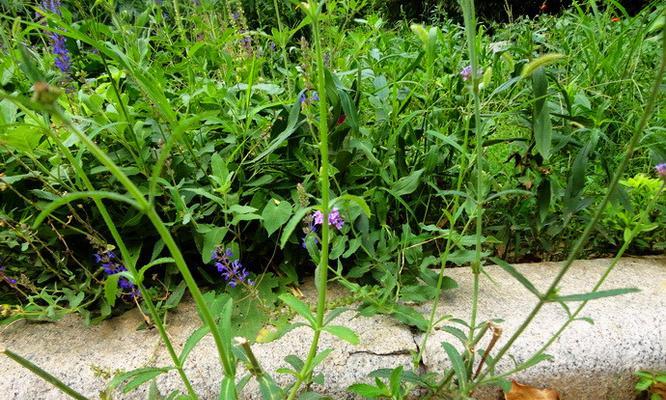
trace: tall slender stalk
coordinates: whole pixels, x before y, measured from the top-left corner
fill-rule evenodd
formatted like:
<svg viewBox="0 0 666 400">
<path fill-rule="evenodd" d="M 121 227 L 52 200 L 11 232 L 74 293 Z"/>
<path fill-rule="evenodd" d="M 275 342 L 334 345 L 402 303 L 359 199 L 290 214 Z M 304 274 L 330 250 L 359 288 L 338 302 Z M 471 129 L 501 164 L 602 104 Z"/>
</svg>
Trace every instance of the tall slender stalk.
<svg viewBox="0 0 666 400">
<path fill-rule="evenodd" d="M 232 355 L 226 352 L 223 340 L 215 320 L 180 251 L 171 234 L 157 213 L 153 205 L 146 200 L 142 192 L 94 142 L 71 122 L 67 115 L 57 106 L 42 104 L 38 107 L 48 111 L 59 118 L 67 128 L 71 130 L 88 149 L 120 182 L 134 199 L 138 208 L 145 213 L 156 229 L 174 259 L 174 263 L 183 277 L 205 323 L 209 328 L 214 339 L 225 375 L 233 378 L 235 374 L 235 367 Z M 36 106 L 37 104 L 0 92 L 3 97 L 19 103 Z M 120 248 L 122 240 L 117 232 L 113 232 L 114 227 L 109 215 L 104 221 L 111 224 L 112 233 Z M 129 254 L 125 248 L 124 258 L 129 259 Z M 164 338 L 166 343 L 168 337 L 163 330 Z M 101 205 L 100 211 L 104 213 L 105 208 Z M 131 272 L 134 276 L 138 276 L 135 270 Z M 133 265 L 128 264 L 128 269 Z M 177 367 L 180 362 L 176 362 Z"/>
<path fill-rule="evenodd" d="M 145 304 L 163 342 L 176 368 L 179 375 L 191 397 L 198 398 L 187 376 L 184 371 L 183 366 L 173 346 L 163 323 L 149 293 L 145 288 L 141 279 L 134 282 L 142 295 Z M 112 218 L 102 200 L 98 198 L 93 198 L 95 204 L 120 251 L 123 260 L 127 261 L 131 259 L 130 253 L 114 223 Z M 67 147 L 63 145 L 56 136 L 54 139 L 61 152 L 64 154 L 86 187 L 90 191 L 96 190 L 88 177 Z M 138 273 L 133 262 L 126 262 L 124 265 L 133 276 L 137 277 Z"/>
<path fill-rule="evenodd" d="M 315 280 L 318 296 L 313 339 L 311 343 L 307 358 L 297 380 L 289 393 L 288 400 L 294 400 L 303 382 L 310 382 L 314 359 L 317 353 L 319 339 L 324 323 L 324 316 L 326 309 L 326 296 L 328 276 L 329 241 L 329 231 L 328 217 L 330 210 L 329 199 L 330 195 L 328 146 L 328 107 L 325 76 L 325 67 L 321 45 L 321 38 L 319 22 L 320 9 L 315 1 L 308 2 L 309 8 L 307 12 L 311 20 L 317 63 L 318 90 L 319 98 L 319 146 L 321 161 L 320 174 L 319 178 L 321 191 L 321 210 L 323 217 L 321 240 L 321 251 L 319 263 L 315 275 Z"/>
<path fill-rule="evenodd" d="M 462 0 L 462 5 L 467 43 L 471 70 L 471 91 L 474 107 L 475 148 L 476 198 L 475 213 L 476 219 L 475 248 L 474 259 L 472 263 L 473 287 L 469 334 L 467 346 L 469 351 L 468 368 L 470 372 L 474 363 L 475 353 L 472 347 L 477 318 L 479 290 L 479 277 L 481 270 L 482 225 L 484 193 L 482 189 L 483 181 L 483 132 L 480 111 L 480 99 L 477 50 L 476 43 L 476 22 L 474 0 Z"/>
<path fill-rule="evenodd" d="M 471 389 L 479 383 L 498 363 L 533 320 L 552 294 L 556 292 L 558 285 L 569 270 L 601 217 L 611 197 L 615 193 L 619 182 L 640 140 L 655 107 L 666 68 L 666 26 L 662 33 L 662 55 L 653 86 L 642 116 L 629 142 L 624 156 L 615 171 L 611 182 L 606 193 L 593 216 L 576 242 L 559 272 L 552 282 L 548 289 L 526 318 L 493 359 L 488 362 L 488 367 L 472 385 Z"/>
</svg>

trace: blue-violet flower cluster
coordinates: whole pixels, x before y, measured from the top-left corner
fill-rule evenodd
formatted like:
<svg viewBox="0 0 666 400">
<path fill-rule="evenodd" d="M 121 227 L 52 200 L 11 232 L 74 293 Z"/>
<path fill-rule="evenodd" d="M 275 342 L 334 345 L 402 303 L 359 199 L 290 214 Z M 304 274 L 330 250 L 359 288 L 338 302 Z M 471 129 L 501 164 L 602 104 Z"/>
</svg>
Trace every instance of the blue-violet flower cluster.
<svg viewBox="0 0 666 400">
<path fill-rule="evenodd" d="M 242 265 L 239 259 L 235 259 L 233 252 L 229 249 L 223 250 L 220 246 L 213 251 L 213 252 L 211 257 L 217 270 L 230 287 L 234 288 L 239 284 L 255 285 L 252 280 L 248 279 L 249 273 Z"/>
<path fill-rule="evenodd" d="M 317 91 L 312 91 L 312 92 L 309 99 L 309 101 L 305 90 L 299 95 L 299 99 L 298 99 L 301 104 L 308 102 L 315 102 L 320 100 L 319 96 Z"/>
<path fill-rule="evenodd" d="M 68 73 L 71 67 L 71 60 L 69 52 L 66 47 L 65 37 L 59 34 L 53 32 L 49 32 L 48 36 L 51 42 L 53 49 L 53 53 L 55 56 L 55 66 L 64 73 Z M 57 15 L 61 15 L 61 4 L 60 0 L 42 0 L 41 4 L 43 9 Z"/>
<path fill-rule="evenodd" d="M 109 250 L 110 251 L 100 251 L 94 254 L 95 262 L 99 264 L 103 269 L 105 274 L 108 276 L 127 271 L 126 267 L 118 260 L 114 252 Z M 128 295 L 133 299 L 141 297 L 141 293 L 134 284 L 124 277 L 118 279 L 118 286 L 122 289 L 123 293 Z"/>
</svg>

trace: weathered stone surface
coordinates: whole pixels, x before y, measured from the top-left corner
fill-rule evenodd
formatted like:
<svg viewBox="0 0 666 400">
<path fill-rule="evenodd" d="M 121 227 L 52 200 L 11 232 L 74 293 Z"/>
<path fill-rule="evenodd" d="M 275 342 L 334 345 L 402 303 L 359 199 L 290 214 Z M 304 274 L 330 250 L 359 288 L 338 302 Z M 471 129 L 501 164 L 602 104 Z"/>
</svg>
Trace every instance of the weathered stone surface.
<svg viewBox="0 0 666 400">
<path fill-rule="evenodd" d="M 594 317 L 595 325 L 577 321 L 548 351 L 555 359 L 515 376 L 521 382 L 556 388 L 561 392 L 563 400 L 595 399 L 633 400 L 633 371 L 642 368 L 666 370 L 666 258 L 623 259 L 602 289 L 637 286 L 641 292 L 617 298 L 596 300 L 581 315 Z M 53 324 L 15 323 L 0 330 L 0 343 L 38 364 L 89 397 L 96 398 L 108 381 L 104 373 L 155 365 L 168 365 L 169 360 L 154 330 L 137 331 L 142 319 L 138 312 L 131 312 L 88 329 L 73 315 Z M 314 388 L 337 399 L 353 398 L 343 392 L 347 386 L 365 378 L 372 370 L 410 364 L 410 355 L 421 337 L 386 317 L 358 318 L 350 310 L 340 316 L 336 324 L 349 326 L 360 335 L 361 345 L 352 346 L 326 334 L 322 335 L 321 348 L 335 349 L 319 370 L 326 376 L 325 386 Z M 535 302 L 535 298 L 498 267 L 488 267 L 487 271 L 495 283 L 482 275 L 479 320 L 501 317 L 505 340 L 511 335 Z M 7 358 L 0 356 L 0 399 L 62 399 L 67 397 Z M 191 354 L 186 369 L 203 400 L 216 398 L 221 373 L 212 339 L 207 336 Z M 253 349 L 264 368 L 270 371 L 285 366 L 284 357 L 289 354 L 306 355 L 312 332 L 300 327 L 273 343 L 253 345 Z M 564 320 L 565 314 L 558 305 L 548 304 L 509 354 L 522 361 L 539 347 Z M 472 278 L 469 269 L 451 269 L 446 272 L 459 282 L 460 289 L 446 292 L 437 312 L 468 320 Z M 578 261 L 560 287 L 563 294 L 587 292 L 602 273 L 608 260 Z M 169 332 L 179 349 L 199 322 L 191 302 L 185 302 L 177 311 L 169 314 Z M 439 343 L 445 340 L 455 343 L 456 339 L 439 330 L 427 341 L 424 362 L 429 370 L 439 370 L 449 363 Z M 518 265 L 518 269 L 543 291 L 558 271 L 559 263 Z M 157 379 L 163 392 L 181 387 L 178 376 L 171 372 Z M 114 395 L 116 399 L 145 399 L 145 391 L 139 390 L 129 395 Z M 476 394 L 479 399 L 495 399 L 497 393 L 492 390 Z M 246 398 L 258 398 L 256 388 L 250 384 Z M 499 366 L 500 370 L 511 367 L 507 358 Z M 313 298 L 312 294 L 305 287 L 306 298 Z M 424 312 L 430 311 L 430 306 L 422 306 Z"/>
<path fill-rule="evenodd" d="M 666 370 L 666 258 L 626 258 L 621 261 L 600 290 L 629 287 L 641 288 L 641 292 L 591 301 L 579 316 L 593 317 L 594 325 L 579 320 L 571 324 L 568 329 L 546 352 L 555 358 L 513 376 L 520 382 L 558 389 L 562 399 L 635 399 L 633 372 L 641 368 Z M 496 350 L 513 334 L 537 301 L 536 297 L 498 267 L 489 267 L 487 271 L 495 283 L 481 275 L 479 311 L 478 321 L 497 318 L 502 319 L 503 334 Z M 508 353 L 518 361 L 526 360 L 566 321 L 566 312 L 557 304 L 547 304 Z M 577 261 L 560 285 L 560 294 L 588 293 L 609 264 L 609 260 Z M 471 272 L 457 269 L 449 273 L 460 284 L 460 290 L 446 292 L 437 313 L 469 320 L 473 278 Z M 427 340 L 424 363 L 431 370 L 439 370 L 448 363 L 440 342 L 447 341 L 455 345 L 458 341 L 452 335 L 439 330 Z M 515 266 L 541 291 L 545 291 L 560 268 L 561 263 L 540 263 Z M 498 371 L 509 371 L 514 364 L 508 357 L 498 364 Z M 496 399 L 496 395 L 478 393 L 478 399 Z M 568 303 L 573 311 L 579 303 Z M 478 348 L 484 348 L 488 340 L 484 340 Z"/>
</svg>

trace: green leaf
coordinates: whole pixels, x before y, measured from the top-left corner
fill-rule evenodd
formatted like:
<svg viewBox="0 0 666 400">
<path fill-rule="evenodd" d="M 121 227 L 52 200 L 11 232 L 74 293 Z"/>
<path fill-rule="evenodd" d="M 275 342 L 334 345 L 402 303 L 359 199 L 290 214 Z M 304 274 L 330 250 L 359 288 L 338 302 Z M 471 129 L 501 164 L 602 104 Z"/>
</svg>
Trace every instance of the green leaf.
<svg viewBox="0 0 666 400">
<path fill-rule="evenodd" d="M 176 307 L 180 302 L 184 294 L 187 285 L 185 281 L 182 281 L 171 294 L 167 300 L 165 304 L 165 309 L 171 309 Z"/>
<path fill-rule="evenodd" d="M 282 390 L 269 375 L 263 374 L 259 376 L 258 375 L 257 380 L 263 400 L 278 400 L 284 398 L 284 394 Z"/>
<path fill-rule="evenodd" d="M 363 198 L 355 195 L 346 194 L 338 197 L 331 202 L 331 207 L 336 204 L 340 202 L 347 201 L 352 202 L 359 206 L 363 212 L 368 218 L 371 217 L 371 212 L 370 208 L 366 202 Z"/>
<path fill-rule="evenodd" d="M 104 283 L 104 291 L 105 299 L 110 306 L 114 307 L 118 292 L 118 282 L 121 276 L 120 274 L 114 274 L 107 277 Z"/>
<path fill-rule="evenodd" d="M 452 364 L 452 367 L 456 376 L 458 380 L 458 383 L 462 390 L 460 391 L 464 392 L 464 390 L 467 385 L 467 374 L 463 360 L 461 356 L 455 348 L 454 346 L 447 342 L 443 342 L 442 346 L 446 352 L 448 357 Z"/>
<path fill-rule="evenodd" d="M 299 122 L 298 119 L 301 109 L 301 105 L 298 100 L 293 104 L 292 104 L 286 128 L 270 143 L 268 147 L 253 159 L 249 163 L 256 163 L 274 151 L 286 140 L 291 136 L 304 121 Z"/>
<path fill-rule="evenodd" d="M 412 308 L 405 305 L 399 304 L 395 304 L 390 315 L 398 320 L 408 325 L 416 327 L 420 330 L 425 332 L 428 327 L 428 321 L 417 311 Z"/>
<path fill-rule="evenodd" d="M 324 331 L 328 332 L 337 337 L 349 343 L 357 346 L 360 342 L 359 338 L 355 332 L 351 329 L 347 327 L 343 326 L 335 325 L 328 325 L 323 328 Z"/>
<path fill-rule="evenodd" d="M 197 227 L 197 232 L 203 234 L 203 243 L 201 253 L 202 261 L 207 264 L 211 261 L 212 253 L 218 245 L 222 243 L 228 231 L 228 227 L 220 227 L 202 224 Z"/>
<path fill-rule="evenodd" d="M 312 364 L 312 368 L 314 368 L 317 366 L 327 358 L 333 350 L 334 349 L 328 348 L 327 348 L 318 353 L 317 354 L 313 359 Z"/>
<path fill-rule="evenodd" d="M 222 379 L 219 400 L 237 399 L 236 389 L 234 379 L 235 378 L 224 375 Z"/>
<path fill-rule="evenodd" d="M 345 121 L 349 124 L 353 132 L 358 132 L 359 128 L 358 114 L 356 108 L 354 104 L 347 93 L 344 89 L 339 89 L 338 93 L 340 100 L 346 119 Z"/>
<path fill-rule="evenodd" d="M 200 341 L 204 337 L 210 332 L 210 328 L 206 325 L 198 328 L 189 336 L 184 345 L 179 358 L 181 364 L 184 364 L 191 351 L 193 350 Z"/>
<path fill-rule="evenodd" d="M 11 148 L 24 153 L 33 154 L 39 145 L 41 138 L 44 136 L 42 128 L 32 125 L 15 124 L 8 126 L 3 126 L 0 130 L 0 148 Z"/>
<path fill-rule="evenodd" d="M 151 380 L 160 375 L 175 368 L 172 367 L 164 367 L 162 368 L 149 367 L 138 369 L 121 374 L 114 377 L 109 384 L 110 388 L 115 388 L 126 382 L 123 388 L 123 393 L 127 393 L 137 388 L 142 384 Z"/>
<path fill-rule="evenodd" d="M 409 194 L 413 193 L 417 188 L 420 181 L 420 178 L 424 171 L 424 169 L 420 169 L 413 172 L 409 175 L 401 178 L 397 181 L 392 184 L 390 191 L 394 196 L 398 197 Z"/>
<path fill-rule="evenodd" d="M 289 202 L 285 201 L 269 200 L 262 213 L 263 225 L 269 236 L 270 236 L 287 222 L 292 213 L 292 207 Z"/>
<path fill-rule="evenodd" d="M 552 124 L 547 101 L 548 89 L 548 82 L 544 69 L 538 68 L 532 76 L 533 86 L 535 101 L 533 126 L 537 150 L 546 160 L 550 157 L 550 153 L 552 141 Z"/>
<path fill-rule="evenodd" d="M 314 207 L 308 207 L 306 208 L 302 208 L 295 212 L 291 219 L 287 224 L 282 233 L 280 243 L 280 248 L 284 248 L 288 240 L 298 224 L 300 223 L 307 213 L 311 211 Z"/>
<path fill-rule="evenodd" d="M 503 260 L 495 257 L 489 258 L 497 265 L 507 272 L 527 289 L 532 293 L 539 298 L 542 298 L 542 296 L 533 284 L 523 275 L 511 265 Z"/>
<path fill-rule="evenodd" d="M 611 297 L 625 294 L 632 293 L 640 292 L 640 289 L 636 288 L 618 288 L 620 289 L 615 289 L 579 294 L 567 295 L 561 296 L 557 296 L 548 300 L 557 302 L 580 301 L 586 301 L 598 299 L 607 297 Z"/>
<path fill-rule="evenodd" d="M 385 396 L 390 396 L 390 394 L 386 388 L 381 388 L 377 387 L 367 384 L 355 384 L 348 387 L 348 391 L 357 394 L 366 398 L 377 398 Z"/>
<path fill-rule="evenodd" d="M 315 318 L 307 304 L 301 301 L 294 296 L 288 293 L 284 293 L 278 297 L 282 301 L 304 318 L 310 323 L 313 328 L 316 324 Z"/>
<path fill-rule="evenodd" d="M 543 70 L 543 67 L 550 65 L 560 60 L 565 57 L 563 54 L 555 53 L 550 53 L 542 56 L 536 59 L 525 65 L 521 74 L 521 77 L 524 78 L 528 77 L 533 74 L 538 73 L 539 69 Z"/>
</svg>

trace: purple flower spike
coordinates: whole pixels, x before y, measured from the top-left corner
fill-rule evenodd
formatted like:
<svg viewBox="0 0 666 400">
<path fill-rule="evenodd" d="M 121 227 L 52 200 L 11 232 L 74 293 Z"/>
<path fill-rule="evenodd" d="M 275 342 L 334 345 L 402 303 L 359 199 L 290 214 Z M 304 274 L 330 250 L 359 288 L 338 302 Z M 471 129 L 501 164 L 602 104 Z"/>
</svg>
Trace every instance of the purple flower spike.
<svg viewBox="0 0 666 400">
<path fill-rule="evenodd" d="M 100 251 L 92 255 L 94 256 L 95 262 L 103 268 L 105 274 L 108 276 L 114 275 L 118 273 L 127 271 L 126 267 L 118 260 L 114 252 L 110 251 Z M 137 287 L 125 277 L 121 277 L 118 281 L 118 286 L 122 291 L 123 295 L 126 295 L 133 299 L 140 298 L 141 294 Z"/>
<path fill-rule="evenodd" d="M 215 250 L 213 259 L 215 262 L 214 264 L 218 272 L 230 287 L 234 288 L 239 284 L 255 285 L 252 280 L 248 279 L 249 273 L 242 265 L 239 259 L 234 259 L 234 255 L 231 249 L 221 250 L 223 249 L 219 247 Z"/>
<path fill-rule="evenodd" d="M 53 53 L 56 57 L 54 63 L 59 70 L 64 73 L 69 73 L 71 66 L 71 60 L 69 52 L 66 46 L 66 42 L 65 37 L 56 33 L 49 33 L 48 36 L 53 47 Z M 61 10 L 61 4 L 60 0 L 43 0 L 41 4 L 43 9 L 57 15 L 62 15 Z"/>
<path fill-rule="evenodd" d="M 659 177 L 666 181 L 666 163 L 661 163 L 657 165 L 656 165 L 655 169 Z"/>
</svg>

